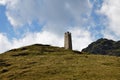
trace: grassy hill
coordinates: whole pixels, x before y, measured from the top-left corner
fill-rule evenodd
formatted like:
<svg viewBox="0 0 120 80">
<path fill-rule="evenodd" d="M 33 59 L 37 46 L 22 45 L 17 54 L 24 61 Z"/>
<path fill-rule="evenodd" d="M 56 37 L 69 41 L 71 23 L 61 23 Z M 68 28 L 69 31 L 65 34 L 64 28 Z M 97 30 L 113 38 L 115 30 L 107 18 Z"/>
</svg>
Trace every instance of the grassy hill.
<svg viewBox="0 0 120 80">
<path fill-rule="evenodd" d="M 23 47 L 18 49 L 14 49 L 4 53 L 5 54 L 0 54 L 0 80 L 120 80 L 120 57 L 112 56 L 95 55 L 91 54 L 81 53 L 76 51 L 66 50 L 62 48 L 54 47 L 47 45 L 42 45 L 36 44 L 31 46 Z"/>
</svg>

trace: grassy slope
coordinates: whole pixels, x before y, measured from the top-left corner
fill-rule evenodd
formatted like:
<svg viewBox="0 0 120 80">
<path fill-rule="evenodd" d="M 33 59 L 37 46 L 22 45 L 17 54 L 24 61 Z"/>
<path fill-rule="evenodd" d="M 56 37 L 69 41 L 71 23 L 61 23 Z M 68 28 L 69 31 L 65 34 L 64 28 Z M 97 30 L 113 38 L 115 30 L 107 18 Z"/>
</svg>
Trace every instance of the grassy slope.
<svg viewBox="0 0 120 80">
<path fill-rule="evenodd" d="M 62 48 L 60 48 L 48 46 L 32 45 L 34 46 L 23 47 L 25 48 L 16 49 L 12 50 L 0 55 L 0 80 L 120 80 L 120 57 L 110 56 L 96 55 L 82 54 L 78 54 L 75 52 L 67 50 L 65 50 Z"/>
</svg>

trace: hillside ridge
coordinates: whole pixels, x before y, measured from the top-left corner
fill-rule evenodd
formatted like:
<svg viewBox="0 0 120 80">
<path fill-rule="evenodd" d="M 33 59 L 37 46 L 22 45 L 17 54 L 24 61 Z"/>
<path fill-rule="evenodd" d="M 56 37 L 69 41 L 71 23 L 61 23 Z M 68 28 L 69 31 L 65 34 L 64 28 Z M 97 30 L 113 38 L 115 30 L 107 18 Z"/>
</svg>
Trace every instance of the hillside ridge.
<svg viewBox="0 0 120 80">
<path fill-rule="evenodd" d="M 94 42 L 89 45 L 88 46 L 88 47 L 83 49 L 82 52 L 85 52 L 95 54 L 109 55 L 118 56 L 120 56 L 120 41 L 115 41 L 104 38 L 100 38 L 102 39 L 98 39 L 98 40 Z"/>
</svg>

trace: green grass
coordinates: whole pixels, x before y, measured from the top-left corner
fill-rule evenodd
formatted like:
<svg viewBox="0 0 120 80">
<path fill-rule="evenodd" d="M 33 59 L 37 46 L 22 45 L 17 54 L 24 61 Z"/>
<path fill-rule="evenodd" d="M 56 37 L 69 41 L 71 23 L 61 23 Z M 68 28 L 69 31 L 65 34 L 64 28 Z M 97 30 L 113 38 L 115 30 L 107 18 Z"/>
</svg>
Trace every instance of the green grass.
<svg viewBox="0 0 120 80">
<path fill-rule="evenodd" d="M 64 48 L 53 47 L 46 45 L 36 45 L 38 44 L 30 46 L 12 50 L 0 55 L 0 80 L 120 80 L 120 57 L 112 56 L 97 55 L 85 54 L 86 53 L 80 54 L 79 52 L 68 50 L 62 49 Z"/>
</svg>

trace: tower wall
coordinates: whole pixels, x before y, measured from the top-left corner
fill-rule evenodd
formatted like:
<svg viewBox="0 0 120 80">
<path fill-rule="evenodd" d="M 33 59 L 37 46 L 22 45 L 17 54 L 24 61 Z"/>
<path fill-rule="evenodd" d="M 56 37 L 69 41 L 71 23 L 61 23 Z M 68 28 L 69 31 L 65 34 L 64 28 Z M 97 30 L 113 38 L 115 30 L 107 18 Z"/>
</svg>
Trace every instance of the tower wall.
<svg viewBox="0 0 120 80">
<path fill-rule="evenodd" d="M 66 32 L 64 36 L 64 47 L 65 49 L 69 49 L 72 50 L 72 40 L 71 33 L 70 32 Z"/>
</svg>

